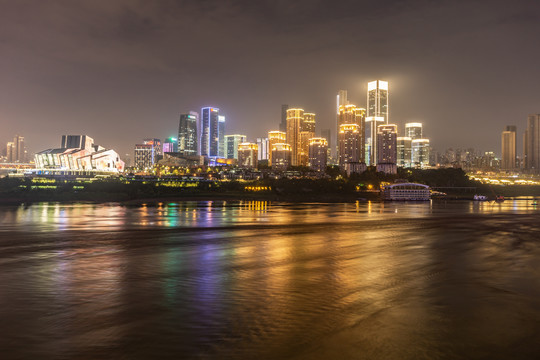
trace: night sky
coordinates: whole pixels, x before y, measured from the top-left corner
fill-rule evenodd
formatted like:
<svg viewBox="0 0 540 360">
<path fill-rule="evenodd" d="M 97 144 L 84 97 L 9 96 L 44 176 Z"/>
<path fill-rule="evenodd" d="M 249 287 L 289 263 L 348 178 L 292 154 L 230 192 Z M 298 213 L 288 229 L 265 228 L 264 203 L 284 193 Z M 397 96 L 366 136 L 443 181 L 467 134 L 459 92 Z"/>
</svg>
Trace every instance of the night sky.
<svg viewBox="0 0 540 360">
<path fill-rule="evenodd" d="M 145 137 L 163 138 L 177 133 L 179 114 L 208 105 L 217 106 L 227 118 L 227 133 L 245 133 L 250 141 L 278 127 L 282 103 L 317 113 L 317 130 L 335 126 L 335 97 L 338 89 L 348 89 L 350 102 L 366 107 L 367 81 L 378 79 L 390 81 L 390 122 L 398 124 L 402 135 L 404 122 L 421 121 L 434 148 L 441 151 L 449 147 L 475 147 L 483 151 L 492 150 L 500 155 L 500 133 L 505 125 L 518 125 L 519 150 L 527 114 L 540 112 L 540 3 L 536 1 L 278 1 L 132 1 L 52 1 L 0 0 L 0 141 L 2 146 L 16 134 L 25 135 L 30 152 L 59 146 L 61 134 L 87 134 L 103 146 L 116 149 L 120 154 L 132 153 L 133 145 Z"/>
</svg>

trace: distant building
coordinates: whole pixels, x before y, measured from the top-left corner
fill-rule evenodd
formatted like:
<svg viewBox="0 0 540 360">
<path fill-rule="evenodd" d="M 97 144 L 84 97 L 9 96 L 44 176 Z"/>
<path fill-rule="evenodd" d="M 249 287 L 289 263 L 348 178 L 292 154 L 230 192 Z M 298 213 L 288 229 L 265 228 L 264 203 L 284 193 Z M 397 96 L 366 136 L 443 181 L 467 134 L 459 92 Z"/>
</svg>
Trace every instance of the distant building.
<svg viewBox="0 0 540 360">
<path fill-rule="evenodd" d="M 327 155 L 328 163 L 333 163 L 334 160 L 332 160 L 333 156 L 334 153 L 335 155 L 336 149 L 334 149 L 334 147 L 337 142 L 333 140 L 332 136 L 331 129 L 322 129 L 320 132 L 320 137 L 323 138 L 327 139 L 328 145 L 328 153 Z"/>
<path fill-rule="evenodd" d="M 8 142 L 6 148 L 6 158 L 7 162 L 13 163 L 17 162 L 19 163 L 23 163 L 27 162 L 27 152 L 25 144 L 24 137 L 15 134 L 13 142 Z"/>
<path fill-rule="evenodd" d="M 397 173 L 397 125 L 391 124 L 387 124 L 383 125 L 379 125 L 377 133 L 377 171 L 394 174 Z"/>
<path fill-rule="evenodd" d="M 366 133 L 367 133 L 365 145 L 366 161 L 369 165 L 376 165 L 378 157 L 377 154 L 377 129 L 379 125 L 385 125 L 384 117 L 376 116 L 367 116 L 366 119 Z"/>
<path fill-rule="evenodd" d="M 238 166 L 242 168 L 257 168 L 258 162 L 257 158 L 258 154 L 258 147 L 256 143 L 245 142 L 240 144 L 238 148 Z"/>
<path fill-rule="evenodd" d="M 161 157 L 162 153 L 161 141 L 158 139 L 144 139 L 142 144 L 136 144 L 134 152 L 134 167 L 142 170 L 149 169 L 156 165 Z"/>
<path fill-rule="evenodd" d="M 524 156 L 524 167 L 527 172 L 534 173 L 540 173 L 540 114 L 529 114 L 527 121 L 527 126 L 526 130 L 524 134 L 523 148 Z"/>
<path fill-rule="evenodd" d="M 258 146 L 258 161 L 268 160 L 269 158 L 269 139 L 267 138 L 258 138 L 257 137 L 256 142 Z"/>
<path fill-rule="evenodd" d="M 272 152 L 273 146 L 279 143 L 280 144 L 286 143 L 286 132 L 280 131 L 270 131 L 268 134 L 269 160 L 269 165 L 272 166 Z"/>
<path fill-rule="evenodd" d="M 199 124 L 199 119 L 198 112 L 192 112 L 185 114 L 180 115 L 178 135 L 177 142 L 177 151 L 181 154 L 186 156 L 199 155 L 199 145 L 198 136 L 199 132 L 198 128 Z"/>
<path fill-rule="evenodd" d="M 363 155 L 361 152 L 362 146 L 361 141 L 360 126 L 357 124 L 344 124 L 340 126 L 339 137 L 339 165 L 342 169 L 346 169 L 349 163 L 362 163 Z"/>
<path fill-rule="evenodd" d="M 326 139 L 322 138 L 311 138 L 309 141 L 309 161 L 308 165 L 311 169 L 316 171 L 323 172 L 326 170 L 327 163 L 328 149 L 328 143 Z"/>
<path fill-rule="evenodd" d="M 219 108 L 213 107 L 205 107 L 201 109 L 201 155 L 209 157 L 218 157 L 219 153 Z"/>
<path fill-rule="evenodd" d="M 296 166 L 300 165 L 300 161 L 299 156 L 301 149 L 301 142 L 300 133 L 302 128 L 302 124 L 304 119 L 304 110 L 297 108 L 287 109 L 287 133 L 286 131 L 287 142 L 291 147 L 291 165 Z"/>
<path fill-rule="evenodd" d="M 125 164 L 114 150 L 104 148 L 98 145 L 94 145 L 93 140 L 85 135 L 67 135 L 62 137 L 62 145 L 71 147 L 65 147 L 48 149 L 40 152 L 35 155 L 36 168 L 38 172 L 56 173 L 64 175 L 67 173 L 79 174 L 98 173 L 116 173 L 123 172 Z"/>
<path fill-rule="evenodd" d="M 368 106 L 367 111 L 367 117 L 383 117 L 383 124 L 388 124 L 389 118 L 389 92 L 388 81 L 379 80 L 368 82 L 367 102 Z"/>
<path fill-rule="evenodd" d="M 410 123 L 406 123 L 405 126 L 405 136 L 411 138 L 412 140 L 419 139 L 423 138 L 423 128 L 422 123 L 412 122 Z"/>
<path fill-rule="evenodd" d="M 415 139 L 411 141 L 412 153 L 412 165 L 415 167 L 425 168 L 425 167 L 429 166 L 430 148 L 430 143 L 429 139 Z"/>
<path fill-rule="evenodd" d="M 360 162 L 365 162 L 365 132 L 366 110 L 350 103 L 345 105 L 340 105 L 338 108 L 337 120 L 338 128 L 338 160 L 339 158 L 339 138 L 340 126 L 350 124 L 355 124 L 359 126 L 360 145 L 360 149 L 359 149 L 361 156 Z"/>
<path fill-rule="evenodd" d="M 219 115 L 218 118 L 218 157 L 224 158 L 226 157 L 225 142 L 225 116 Z"/>
<path fill-rule="evenodd" d="M 162 148 L 163 146 L 163 153 L 174 153 L 178 152 L 178 143 L 177 138 L 171 137 L 170 137 L 163 143 Z"/>
<path fill-rule="evenodd" d="M 501 148 L 502 152 L 501 165 L 502 170 L 516 170 L 516 163 L 517 147 L 516 136 L 517 130 L 516 126 L 506 126 L 505 130 L 502 133 L 502 137 L 501 141 L 502 143 Z"/>
<path fill-rule="evenodd" d="M 290 145 L 286 143 L 276 143 L 272 145 L 272 161 L 271 165 L 273 170 L 286 170 L 291 164 L 292 151 Z"/>
<path fill-rule="evenodd" d="M 247 138 L 245 135 L 233 134 L 235 135 L 225 135 L 226 158 L 229 159 L 238 159 L 238 150 L 239 146 L 241 143 L 245 143 Z"/>
<path fill-rule="evenodd" d="M 412 139 L 409 137 L 397 137 L 397 165 L 403 167 L 407 167 L 407 168 L 411 167 L 412 159 L 412 148 L 411 150 L 412 143 Z"/>
</svg>

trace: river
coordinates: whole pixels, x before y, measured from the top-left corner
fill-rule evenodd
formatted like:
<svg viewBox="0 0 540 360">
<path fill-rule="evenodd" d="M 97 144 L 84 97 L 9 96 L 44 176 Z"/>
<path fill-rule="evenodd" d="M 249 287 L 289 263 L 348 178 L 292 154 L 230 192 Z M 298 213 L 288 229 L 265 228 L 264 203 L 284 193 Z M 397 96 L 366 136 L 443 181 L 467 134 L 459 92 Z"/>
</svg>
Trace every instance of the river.
<svg viewBox="0 0 540 360">
<path fill-rule="evenodd" d="M 135 206 L 116 204 L 69 204 L 47 203 L 0 208 L 0 346 L 2 359 L 159 359 L 489 359 L 540 358 L 540 209 L 525 198 L 501 203 L 447 202 L 403 203 L 296 204 L 260 202 L 188 202 Z"/>
</svg>

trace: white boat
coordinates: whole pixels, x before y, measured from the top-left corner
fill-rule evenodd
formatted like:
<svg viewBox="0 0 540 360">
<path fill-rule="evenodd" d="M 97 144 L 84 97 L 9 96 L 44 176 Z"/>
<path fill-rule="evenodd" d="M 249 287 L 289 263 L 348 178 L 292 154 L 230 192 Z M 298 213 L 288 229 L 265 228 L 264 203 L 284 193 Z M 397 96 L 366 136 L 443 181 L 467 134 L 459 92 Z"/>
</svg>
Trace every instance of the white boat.
<svg viewBox="0 0 540 360">
<path fill-rule="evenodd" d="M 475 194 L 473 198 L 474 201 L 487 201 L 487 196 L 481 195 L 479 195 Z"/>
</svg>

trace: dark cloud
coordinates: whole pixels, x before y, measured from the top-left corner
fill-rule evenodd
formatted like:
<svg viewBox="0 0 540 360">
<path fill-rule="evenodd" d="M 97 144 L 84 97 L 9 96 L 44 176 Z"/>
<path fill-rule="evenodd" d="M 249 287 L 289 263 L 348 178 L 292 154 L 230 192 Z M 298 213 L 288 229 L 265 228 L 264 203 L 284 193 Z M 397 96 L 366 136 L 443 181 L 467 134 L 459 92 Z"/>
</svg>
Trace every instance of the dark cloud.
<svg viewBox="0 0 540 360">
<path fill-rule="evenodd" d="M 117 146 L 123 153 L 144 136 L 164 137 L 176 131 L 178 114 L 210 104 L 220 107 L 227 116 L 229 132 L 245 132 L 252 139 L 277 126 L 281 103 L 301 106 L 318 114 L 319 128 L 332 127 L 334 119 L 334 98 L 338 88 L 348 89 L 353 102 L 365 105 L 366 82 L 378 78 L 389 79 L 391 88 L 391 120 L 401 125 L 410 120 L 422 120 L 435 147 L 475 146 L 481 149 L 499 151 L 499 133 L 506 124 L 516 124 L 522 131 L 527 113 L 540 111 L 536 81 L 539 74 L 537 63 L 540 51 L 536 45 L 540 7 L 533 2 L 481 1 L 382 1 L 376 2 L 308 0 L 300 1 L 210 1 L 56 1 L 21 0 L 0 2 L 0 118 L 3 142 L 16 133 L 25 134 L 33 151 L 56 143 L 63 132 L 84 132 L 108 146 Z"/>
</svg>

